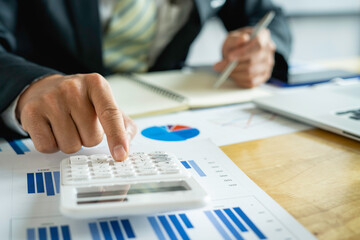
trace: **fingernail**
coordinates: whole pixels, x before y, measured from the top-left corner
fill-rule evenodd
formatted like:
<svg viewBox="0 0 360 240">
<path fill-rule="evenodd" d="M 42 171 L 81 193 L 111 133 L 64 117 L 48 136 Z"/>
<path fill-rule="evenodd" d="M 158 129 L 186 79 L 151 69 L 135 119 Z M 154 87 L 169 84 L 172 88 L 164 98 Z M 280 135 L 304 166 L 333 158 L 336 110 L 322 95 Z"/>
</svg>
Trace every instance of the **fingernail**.
<svg viewBox="0 0 360 240">
<path fill-rule="evenodd" d="M 123 146 L 122 145 L 118 145 L 114 147 L 113 151 L 115 160 L 117 161 L 121 160 L 120 161 L 125 159 L 127 155 L 127 154 Z"/>
</svg>

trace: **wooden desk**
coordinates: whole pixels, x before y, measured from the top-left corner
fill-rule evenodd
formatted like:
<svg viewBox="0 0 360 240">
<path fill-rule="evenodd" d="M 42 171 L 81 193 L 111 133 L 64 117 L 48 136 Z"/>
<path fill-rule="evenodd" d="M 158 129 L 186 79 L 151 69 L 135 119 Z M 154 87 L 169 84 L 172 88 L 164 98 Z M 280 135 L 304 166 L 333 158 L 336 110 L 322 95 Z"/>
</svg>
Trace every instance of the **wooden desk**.
<svg viewBox="0 0 360 240">
<path fill-rule="evenodd" d="M 319 239 L 360 239 L 360 143 L 332 133 L 317 129 L 300 132 L 220 147 L 224 152 L 259 186 Z"/>
</svg>

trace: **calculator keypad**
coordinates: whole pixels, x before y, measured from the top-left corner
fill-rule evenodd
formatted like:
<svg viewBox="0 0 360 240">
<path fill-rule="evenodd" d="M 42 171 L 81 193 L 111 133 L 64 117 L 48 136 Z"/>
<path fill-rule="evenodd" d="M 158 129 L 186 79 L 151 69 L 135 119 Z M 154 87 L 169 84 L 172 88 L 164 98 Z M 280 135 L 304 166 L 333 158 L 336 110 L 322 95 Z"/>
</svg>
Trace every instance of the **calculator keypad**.
<svg viewBox="0 0 360 240">
<path fill-rule="evenodd" d="M 175 156 L 162 151 L 158 151 L 146 154 L 142 152 L 138 152 L 131 154 L 124 162 L 115 162 L 111 156 L 104 154 L 99 154 L 87 156 L 84 155 L 72 156 L 62 166 L 63 184 L 79 184 L 113 182 L 116 180 L 160 180 L 165 177 L 183 177 L 188 175 L 182 168 Z"/>
</svg>

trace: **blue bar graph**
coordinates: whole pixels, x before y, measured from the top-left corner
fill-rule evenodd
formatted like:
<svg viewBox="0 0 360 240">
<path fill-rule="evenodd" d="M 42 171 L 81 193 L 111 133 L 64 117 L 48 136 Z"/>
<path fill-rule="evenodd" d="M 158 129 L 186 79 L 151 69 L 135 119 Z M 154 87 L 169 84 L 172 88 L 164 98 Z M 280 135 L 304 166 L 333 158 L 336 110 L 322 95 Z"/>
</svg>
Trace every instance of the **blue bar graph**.
<svg viewBox="0 0 360 240">
<path fill-rule="evenodd" d="M 115 236 L 117 240 L 124 240 L 124 237 L 119 224 L 119 221 L 115 220 L 111 221 L 110 222 L 110 223 L 114 233 L 115 233 Z"/>
<path fill-rule="evenodd" d="M 27 184 L 28 194 L 32 194 L 35 193 L 35 180 L 34 173 L 27 173 Z"/>
<path fill-rule="evenodd" d="M 19 140 L 15 140 L 15 142 L 24 153 L 26 152 L 30 152 L 30 149 L 24 144 L 22 140 L 18 139 Z"/>
<path fill-rule="evenodd" d="M 169 215 L 169 217 L 172 222 L 180 235 L 181 236 L 183 240 L 190 240 L 189 236 L 187 234 L 184 229 L 175 215 Z"/>
<path fill-rule="evenodd" d="M 125 230 L 126 234 L 128 238 L 135 238 L 135 236 L 134 232 L 132 228 L 129 220 L 125 219 L 126 220 L 121 220 L 121 222 Z"/>
<path fill-rule="evenodd" d="M 61 227 L 61 231 L 63 236 L 63 240 L 71 240 L 71 236 L 69 227 L 68 225 L 64 225 L 62 226 Z"/>
<path fill-rule="evenodd" d="M 27 229 L 27 238 L 25 239 L 30 240 L 35 240 L 35 229 L 33 228 L 29 229 Z"/>
<path fill-rule="evenodd" d="M 242 232 L 247 232 L 248 230 L 246 228 L 235 215 L 231 210 L 232 209 L 226 208 L 228 209 L 224 209 L 225 212 L 237 226 Z"/>
<path fill-rule="evenodd" d="M 105 240 L 112 240 L 110 229 L 108 223 L 109 222 L 102 221 L 101 223 L 100 221 L 100 226 L 102 230 Z"/>
<path fill-rule="evenodd" d="M 59 240 L 59 232 L 57 227 L 55 226 L 51 227 L 50 228 L 50 232 L 51 240 Z"/>
<path fill-rule="evenodd" d="M 259 238 L 260 239 L 267 239 L 267 238 L 256 226 L 248 217 L 239 207 L 233 208 L 235 211 L 245 222 L 253 231 Z"/>
<path fill-rule="evenodd" d="M 116 239 L 119 240 L 129 239 L 136 238 L 136 237 L 130 222 L 128 219 L 124 219 L 120 220 L 116 220 L 102 221 L 98 223 L 94 222 L 89 223 L 90 232 L 93 240 L 98 240 L 103 239 L 100 235 L 100 231 L 101 231 L 104 238 L 104 239 L 108 240 L 109 239 L 113 239 L 113 237 L 112 233 L 114 234 Z M 100 228 L 98 228 L 98 224 L 100 225 Z M 121 226 L 120 224 L 121 221 Z"/>
<path fill-rule="evenodd" d="M 45 176 L 45 180 L 47 196 L 51 196 L 55 195 L 54 189 L 54 185 L 51 172 L 46 172 L 44 174 Z"/>
<path fill-rule="evenodd" d="M 46 195 L 49 196 L 53 196 L 60 193 L 60 173 L 59 171 L 56 171 L 52 172 L 43 172 L 31 173 L 27 173 L 27 192 L 28 194 L 41 193 L 45 193 L 45 189 L 46 191 Z"/>
<path fill-rule="evenodd" d="M 204 211 L 204 212 L 208 218 L 214 226 L 218 231 L 222 237 L 226 240 L 230 240 L 231 239 L 230 237 L 225 230 L 218 221 L 211 211 Z"/>
<path fill-rule="evenodd" d="M 187 214 L 179 214 L 180 217 L 184 223 L 187 228 L 194 228 L 192 224 L 186 215 Z"/>
<path fill-rule="evenodd" d="M 37 173 L 36 174 L 36 181 L 37 193 L 43 193 L 45 192 L 44 187 L 43 173 L 41 172 Z"/>
<path fill-rule="evenodd" d="M 42 228 L 38 228 L 39 240 L 46 240 L 47 238 L 46 232 L 46 228 L 44 227 L 40 227 Z"/>
<path fill-rule="evenodd" d="M 22 140 L 18 139 L 19 140 L 9 140 L 8 142 L 9 144 L 15 152 L 16 154 L 20 155 L 24 155 L 26 151 L 27 152 L 30 152 L 29 148 L 24 144 Z"/>
<path fill-rule="evenodd" d="M 221 210 L 216 210 L 214 211 L 215 213 L 220 219 L 228 229 L 234 236 L 237 239 L 242 240 L 244 239 L 237 231 L 234 227 L 226 217 Z"/>
<path fill-rule="evenodd" d="M 182 213 L 180 214 L 158 215 L 160 216 L 155 217 L 148 217 L 148 219 L 153 229 L 159 240 L 171 238 L 169 239 L 178 239 L 178 235 L 179 235 L 181 239 L 187 240 L 190 239 L 189 232 L 187 232 L 191 229 L 194 229 L 194 227 L 191 223 L 186 214 Z"/>
<path fill-rule="evenodd" d="M 92 239 L 95 240 L 101 240 L 98 228 L 96 223 L 92 222 L 93 223 L 89 223 L 90 232 L 92 236 Z"/>
<path fill-rule="evenodd" d="M 53 173 L 55 185 L 56 193 L 60 193 L 60 172 L 58 171 L 54 171 Z"/>
<path fill-rule="evenodd" d="M 188 163 L 187 161 L 181 161 L 182 164 L 186 169 L 190 169 L 191 167 Z"/>
<path fill-rule="evenodd" d="M 170 239 L 174 240 L 172 239 L 177 239 L 177 238 L 174 232 L 165 216 L 158 216 L 158 218 L 160 221 L 165 230 L 170 238 Z"/>
<path fill-rule="evenodd" d="M 166 239 L 155 217 L 148 217 L 148 219 L 159 240 L 166 240 Z"/>
<path fill-rule="evenodd" d="M 38 236 L 38 238 L 36 238 L 36 232 L 35 228 L 31 228 L 27 229 L 26 234 L 27 234 L 26 239 L 27 240 L 36 240 L 34 239 L 45 240 L 49 239 L 53 240 L 57 240 L 61 239 L 60 236 L 59 227 L 57 226 L 52 226 L 48 227 L 41 227 L 37 228 Z M 71 240 L 71 238 L 70 229 L 68 225 L 63 225 L 62 227 L 61 225 L 62 240 Z M 50 236 L 50 238 L 47 237 Z"/>
<path fill-rule="evenodd" d="M 206 175 L 197 164 L 194 160 L 189 160 L 189 163 L 192 167 L 199 175 L 201 177 L 205 177 Z"/>
<path fill-rule="evenodd" d="M 223 237 L 225 239 L 229 239 L 228 231 L 237 239 L 244 239 L 240 232 L 248 232 L 248 230 L 240 220 L 241 218 L 245 222 L 252 231 L 256 234 L 259 239 L 267 239 L 266 237 L 256 226 L 243 211 L 239 207 L 231 208 L 219 209 L 212 211 L 205 211 L 205 213 L 209 219 L 213 224 L 218 231 Z M 223 228 L 219 221 L 220 220 L 226 228 Z M 234 225 L 238 226 L 236 229 Z M 228 233 L 226 230 L 227 227 Z M 215 214 L 214 216 L 213 211 Z"/>
</svg>

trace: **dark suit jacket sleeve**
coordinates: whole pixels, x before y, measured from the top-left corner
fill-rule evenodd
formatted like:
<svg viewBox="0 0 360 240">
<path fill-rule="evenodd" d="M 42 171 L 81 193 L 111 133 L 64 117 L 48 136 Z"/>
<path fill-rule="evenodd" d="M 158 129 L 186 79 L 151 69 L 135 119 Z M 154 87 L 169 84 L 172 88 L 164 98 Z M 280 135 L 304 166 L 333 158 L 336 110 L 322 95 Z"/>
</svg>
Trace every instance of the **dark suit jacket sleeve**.
<svg viewBox="0 0 360 240">
<path fill-rule="evenodd" d="M 286 81 L 287 77 L 288 64 L 287 63 L 291 49 L 291 34 L 284 15 L 281 9 L 273 4 L 270 0 L 227 0 L 225 4 L 219 12 L 218 15 L 223 22 L 226 29 L 230 31 L 246 26 L 254 26 L 268 11 L 273 10 L 276 14 L 274 19 L 271 23 L 268 28 L 271 32 L 272 38 L 276 45 L 275 64 L 273 72 L 273 77 Z"/>
<path fill-rule="evenodd" d="M 30 84 L 33 80 L 46 75 L 59 72 L 52 69 L 48 68 L 32 63 L 21 57 L 16 55 L 16 38 L 14 34 L 16 26 L 16 18 L 17 20 L 16 11 L 17 8 L 16 1 L 6 0 L 0 0 L 0 113 L 2 113 L 21 92 L 26 86 Z M 0 120 L 0 136 L 3 137 L 15 136 Z"/>
</svg>

